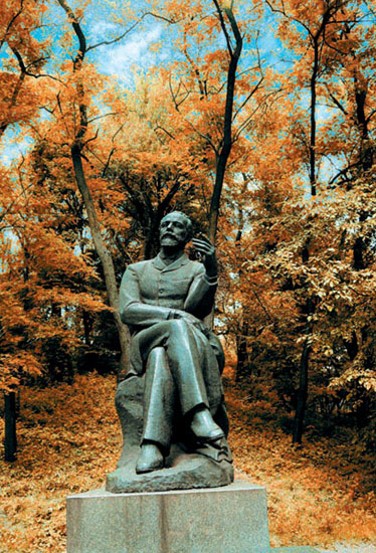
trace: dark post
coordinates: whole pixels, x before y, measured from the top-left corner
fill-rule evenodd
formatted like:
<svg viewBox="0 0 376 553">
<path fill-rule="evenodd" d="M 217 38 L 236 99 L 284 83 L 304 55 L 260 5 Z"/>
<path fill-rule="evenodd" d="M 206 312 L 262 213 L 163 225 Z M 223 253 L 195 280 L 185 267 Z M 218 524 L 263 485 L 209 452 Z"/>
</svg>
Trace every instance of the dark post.
<svg viewBox="0 0 376 553">
<path fill-rule="evenodd" d="M 4 393 L 4 407 L 5 429 L 4 448 L 5 450 L 4 455 L 5 461 L 13 462 L 16 458 L 17 445 L 16 426 L 16 393 L 14 392 Z"/>
</svg>

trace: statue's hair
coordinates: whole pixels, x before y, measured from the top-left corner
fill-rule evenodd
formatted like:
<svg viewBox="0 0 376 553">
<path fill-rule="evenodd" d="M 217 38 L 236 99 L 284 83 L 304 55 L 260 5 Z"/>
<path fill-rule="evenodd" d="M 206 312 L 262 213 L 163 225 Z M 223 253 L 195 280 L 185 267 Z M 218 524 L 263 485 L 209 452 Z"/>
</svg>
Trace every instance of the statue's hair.
<svg viewBox="0 0 376 553">
<path fill-rule="evenodd" d="M 191 219 L 184 213 L 180 211 L 172 211 L 164 216 L 161 221 L 161 223 L 168 217 L 172 215 L 177 216 L 183 220 L 185 224 L 187 232 L 187 241 L 188 243 L 191 239 L 193 234 L 193 225 Z"/>
</svg>

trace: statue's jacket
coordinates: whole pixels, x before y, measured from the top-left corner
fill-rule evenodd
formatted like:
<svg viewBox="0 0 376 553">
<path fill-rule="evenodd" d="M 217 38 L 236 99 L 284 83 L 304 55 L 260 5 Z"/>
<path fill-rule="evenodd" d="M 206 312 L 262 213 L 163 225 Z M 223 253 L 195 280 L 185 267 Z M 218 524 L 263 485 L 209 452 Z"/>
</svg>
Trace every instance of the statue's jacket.
<svg viewBox="0 0 376 553">
<path fill-rule="evenodd" d="M 213 305 L 216 285 L 211 285 L 206 279 L 204 266 L 199 262 L 191 260 L 184 254 L 170 265 L 166 265 L 159 255 L 153 259 L 132 264 L 127 267 L 122 280 L 120 290 L 120 313 L 122 321 L 129 326 L 131 334 L 131 350 L 129 375 L 142 375 L 145 370 L 149 348 L 145 349 L 143 334 L 148 333 L 148 344 L 150 345 L 150 333 L 153 338 L 153 347 L 162 346 L 166 338 L 165 331 L 166 325 L 161 324 L 174 318 L 174 310 L 186 311 L 202 321 L 211 311 Z M 220 341 L 208 327 L 203 323 L 191 326 L 189 334 L 195 342 L 194 346 L 200 349 L 201 356 L 204 360 L 202 369 L 211 410 L 215 411 L 224 399 L 220 376 L 224 363 L 224 355 Z"/>
</svg>

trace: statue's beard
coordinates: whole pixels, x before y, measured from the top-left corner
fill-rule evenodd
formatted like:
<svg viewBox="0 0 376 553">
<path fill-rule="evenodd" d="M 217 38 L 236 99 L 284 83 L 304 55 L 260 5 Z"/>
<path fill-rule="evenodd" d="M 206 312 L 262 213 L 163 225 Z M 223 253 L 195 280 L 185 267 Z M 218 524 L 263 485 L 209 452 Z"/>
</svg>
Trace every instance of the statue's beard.
<svg viewBox="0 0 376 553">
<path fill-rule="evenodd" d="M 166 236 L 162 237 L 160 242 L 161 244 L 161 246 L 179 246 L 184 247 L 185 243 L 177 238 L 173 236 Z"/>
</svg>

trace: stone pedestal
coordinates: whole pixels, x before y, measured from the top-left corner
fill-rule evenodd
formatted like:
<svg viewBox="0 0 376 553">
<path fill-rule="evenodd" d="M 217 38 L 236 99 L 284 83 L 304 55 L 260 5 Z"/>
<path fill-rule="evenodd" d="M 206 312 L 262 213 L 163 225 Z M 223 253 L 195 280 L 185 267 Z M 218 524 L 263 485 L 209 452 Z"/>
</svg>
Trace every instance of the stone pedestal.
<svg viewBox="0 0 376 553">
<path fill-rule="evenodd" d="M 218 488 L 164 492 L 113 494 L 102 489 L 68 497 L 67 510 L 68 553 L 270 553 L 267 517 L 266 492 L 264 488 L 241 481 L 237 481 L 229 486 Z"/>
</svg>

